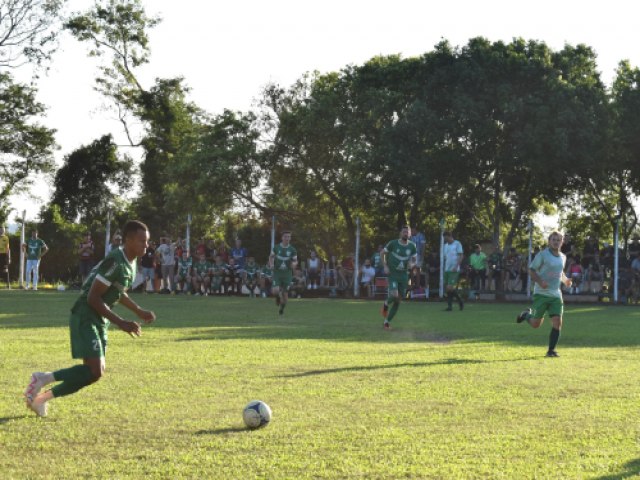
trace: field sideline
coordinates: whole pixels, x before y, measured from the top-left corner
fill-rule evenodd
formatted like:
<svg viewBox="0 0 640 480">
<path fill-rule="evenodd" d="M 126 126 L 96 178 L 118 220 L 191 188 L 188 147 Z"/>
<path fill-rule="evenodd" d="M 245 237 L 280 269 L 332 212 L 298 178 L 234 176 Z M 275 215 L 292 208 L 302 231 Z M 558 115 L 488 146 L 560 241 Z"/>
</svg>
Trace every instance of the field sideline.
<svg viewBox="0 0 640 480">
<path fill-rule="evenodd" d="M 549 330 L 548 319 L 539 331 L 513 321 L 525 304 L 467 304 L 464 311 L 443 312 L 444 303 L 403 303 L 390 332 L 383 331 L 378 302 L 318 299 L 292 300 L 281 318 L 271 299 L 134 295 L 134 300 L 155 311 L 159 319 L 136 340 L 111 327 L 106 378 L 72 396 L 52 401 L 48 418 L 39 419 L 26 409 L 21 396 L 32 370 L 71 367 L 66 319 L 77 292 L 0 292 L 0 478 L 102 478 L 329 479 L 532 478 L 619 479 L 640 476 L 639 424 L 640 376 L 640 309 L 597 305 L 567 306 L 558 359 L 544 358 Z M 252 399 L 262 399 L 273 408 L 274 419 L 267 428 L 251 432 L 242 427 L 241 408 Z"/>
</svg>

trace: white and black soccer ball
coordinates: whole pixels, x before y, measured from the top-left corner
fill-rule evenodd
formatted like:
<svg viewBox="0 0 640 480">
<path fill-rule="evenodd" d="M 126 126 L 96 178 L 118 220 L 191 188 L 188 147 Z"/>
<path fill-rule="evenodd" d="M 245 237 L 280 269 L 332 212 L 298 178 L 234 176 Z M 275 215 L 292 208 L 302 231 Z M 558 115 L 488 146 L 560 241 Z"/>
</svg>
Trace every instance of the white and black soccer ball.
<svg viewBox="0 0 640 480">
<path fill-rule="evenodd" d="M 259 400 L 255 400 L 248 403 L 243 410 L 243 418 L 244 422 L 248 428 L 253 429 L 261 428 L 265 426 L 270 422 L 272 415 L 270 407 L 265 403 Z"/>
</svg>

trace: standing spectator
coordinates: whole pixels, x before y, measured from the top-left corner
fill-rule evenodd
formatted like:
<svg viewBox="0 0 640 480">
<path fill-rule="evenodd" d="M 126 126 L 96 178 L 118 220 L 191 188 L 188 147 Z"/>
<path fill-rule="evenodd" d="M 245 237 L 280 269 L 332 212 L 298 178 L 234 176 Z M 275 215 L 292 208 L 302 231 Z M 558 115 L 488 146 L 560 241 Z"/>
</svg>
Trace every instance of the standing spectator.
<svg viewBox="0 0 640 480">
<path fill-rule="evenodd" d="M 360 284 L 361 288 L 366 291 L 367 297 L 373 297 L 373 287 L 374 281 L 376 274 L 375 270 L 371 263 L 371 259 L 365 259 L 363 266 L 361 267 Z"/>
<path fill-rule="evenodd" d="M 566 234 L 564 237 L 563 243 L 561 247 L 561 251 L 565 256 L 567 261 L 573 258 L 576 252 L 576 248 L 573 239 L 570 234 Z"/>
<path fill-rule="evenodd" d="M 37 229 L 34 229 L 30 238 L 22 245 L 23 251 L 25 251 L 27 256 L 26 267 L 26 284 L 25 289 L 30 289 L 30 280 L 32 280 L 33 290 L 38 291 L 39 269 L 40 259 L 46 254 L 49 249 L 45 242 L 39 238 Z"/>
<path fill-rule="evenodd" d="M 569 274 L 568 276 L 571 280 L 571 287 L 570 294 L 576 294 L 580 293 L 580 287 L 582 282 L 583 276 L 583 272 L 581 264 L 579 258 L 575 258 L 570 261 L 568 269 L 567 269 Z"/>
<path fill-rule="evenodd" d="M 110 242 L 109 248 L 109 252 L 116 248 L 120 248 L 122 245 L 122 237 L 119 230 L 112 236 L 111 244 Z"/>
<path fill-rule="evenodd" d="M 478 243 L 474 247 L 474 252 L 469 256 L 470 269 L 471 283 L 473 291 L 475 294 L 476 299 L 478 299 L 478 292 L 485 289 L 487 265 L 487 257 Z"/>
<path fill-rule="evenodd" d="M 344 281 L 346 289 L 351 289 L 353 286 L 355 267 L 354 257 L 351 253 L 342 260 L 341 265 L 341 271 Z"/>
<path fill-rule="evenodd" d="M 320 282 L 321 277 L 323 273 L 323 264 L 322 260 L 318 257 L 315 251 L 310 251 L 310 257 L 307 262 L 307 272 L 308 282 L 307 289 L 317 289 Z"/>
<path fill-rule="evenodd" d="M 95 250 L 95 246 L 91 238 L 91 232 L 86 232 L 83 240 L 79 245 L 78 251 L 79 259 L 79 271 L 83 285 L 93 266 Z"/>
<path fill-rule="evenodd" d="M 235 263 L 237 266 L 240 272 L 244 271 L 247 255 L 248 257 L 248 252 L 246 248 L 242 247 L 241 239 L 237 238 L 235 241 L 235 248 L 231 249 L 230 256 L 235 259 Z"/>
<path fill-rule="evenodd" d="M 160 237 L 161 245 L 157 248 L 156 253 L 160 261 L 162 277 L 162 281 L 160 293 L 168 294 L 174 292 L 174 284 L 175 254 L 176 245 L 172 243 L 170 237 Z"/>
<path fill-rule="evenodd" d="M 439 283 L 440 273 L 440 260 L 439 253 L 433 251 L 426 255 L 425 262 L 425 276 L 426 296 L 429 297 L 431 284 L 433 283 L 434 287 L 438 287 Z"/>
<path fill-rule="evenodd" d="M 629 244 L 628 249 L 628 253 L 631 259 L 634 259 L 640 256 L 640 239 L 637 235 L 633 237 L 633 241 Z"/>
<path fill-rule="evenodd" d="M 594 257 L 599 254 L 599 247 L 597 238 L 593 236 L 589 236 L 585 242 L 582 258 L 581 264 L 583 268 L 583 278 L 586 280 L 588 276 L 588 272 L 589 266 L 592 262 Z"/>
<path fill-rule="evenodd" d="M 417 260 L 416 264 L 421 270 L 423 266 L 425 248 L 426 246 L 426 238 L 423 232 L 419 232 L 416 228 L 412 228 L 410 240 L 416 245 L 417 251 Z"/>
<path fill-rule="evenodd" d="M 521 262 L 522 262 L 521 256 L 517 253 L 516 249 L 512 247 L 510 249 L 504 264 L 506 277 L 505 278 L 505 290 L 513 292 L 517 290 L 518 283 L 520 279 Z"/>
<path fill-rule="evenodd" d="M 216 252 L 221 258 L 223 262 L 223 263 L 228 264 L 229 260 L 229 253 L 226 246 L 225 241 L 221 240 L 218 245 Z"/>
<path fill-rule="evenodd" d="M 4 226 L 0 225 L 0 272 L 4 273 L 6 280 L 7 289 L 10 289 L 9 266 L 11 262 L 10 246 L 9 237 L 5 233 Z"/>
<path fill-rule="evenodd" d="M 372 256 L 372 266 L 375 268 L 376 276 L 381 277 L 385 276 L 383 263 L 382 262 L 382 254 L 384 249 L 384 245 L 379 245 L 377 250 Z"/>
<path fill-rule="evenodd" d="M 587 272 L 585 277 L 587 284 L 586 289 L 592 293 L 598 293 L 601 291 L 604 278 L 604 270 L 600 263 L 600 257 L 597 253 L 593 258 L 589 264 Z"/>
<path fill-rule="evenodd" d="M 453 299 L 457 299 L 459 305 L 459 309 L 463 311 L 464 305 L 463 301 L 457 292 L 460 273 L 460 268 L 463 258 L 463 248 L 459 241 L 455 240 L 451 232 L 444 232 L 444 238 L 445 242 L 444 249 L 444 283 L 446 290 L 448 305 L 446 311 L 451 311 Z"/>
<path fill-rule="evenodd" d="M 150 240 L 147 247 L 144 255 L 142 256 L 140 261 L 142 269 L 142 272 L 145 284 L 150 285 L 145 288 L 146 293 L 155 293 L 155 262 L 156 258 L 155 253 L 155 246 L 154 242 Z"/>
</svg>

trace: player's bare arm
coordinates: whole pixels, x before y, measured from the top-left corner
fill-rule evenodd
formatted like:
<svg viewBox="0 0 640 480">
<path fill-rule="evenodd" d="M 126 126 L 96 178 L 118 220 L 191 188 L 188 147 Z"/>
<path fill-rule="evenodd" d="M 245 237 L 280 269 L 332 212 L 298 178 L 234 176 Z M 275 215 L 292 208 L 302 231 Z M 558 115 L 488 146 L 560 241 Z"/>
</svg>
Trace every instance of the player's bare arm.
<svg viewBox="0 0 640 480">
<path fill-rule="evenodd" d="M 532 280 L 539 285 L 544 289 L 548 288 L 548 283 L 541 278 L 535 270 L 531 269 L 529 269 L 529 273 Z"/>
<path fill-rule="evenodd" d="M 383 251 L 381 254 L 381 261 L 383 265 L 383 269 L 385 273 L 385 274 L 389 274 L 389 270 L 387 262 L 387 252 L 383 250 Z"/>
<path fill-rule="evenodd" d="M 123 319 L 113 311 L 103 301 L 102 297 L 106 292 L 109 286 L 97 279 L 95 279 L 92 284 L 87 299 L 87 301 L 90 307 L 94 309 L 98 314 L 116 325 L 122 330 L 132 336 L 140 336 L 141 332 L 141 328 L 139 324 L 135 322 L 127 321 Z"/>
<path fill-rule="evenodd" d="M 127 308 L 137 315 L 143 321 L 148 324 L 153 322 L 156 318 L 155 313 L 152 311 L 143 309 L 132 300 L 127 294 L 123 294 L 120 298 L 120 303 Z"/>
</svg>

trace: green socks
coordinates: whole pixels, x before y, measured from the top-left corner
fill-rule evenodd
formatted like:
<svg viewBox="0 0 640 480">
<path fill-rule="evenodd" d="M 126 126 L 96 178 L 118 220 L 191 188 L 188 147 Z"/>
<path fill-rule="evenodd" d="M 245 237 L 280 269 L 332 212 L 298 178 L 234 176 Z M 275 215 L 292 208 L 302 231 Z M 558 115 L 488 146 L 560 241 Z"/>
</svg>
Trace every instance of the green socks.
<svg viewBox="0 0 640 480">
<path fill-rule="evenodd" d="M 86 365 L 78 365 L 65 369 L 63 369 L 53 372 L 54 380 L 63 382 L 50 389 L 55 397 L 60 397 L 72 394 L 84 387 L 90 384 L 95 380 L 90 368 Z"/>
<path fill-rule="evenodd" d="M 389 322 L 391 321 L 397 312 L 399 308 L 400 302 L 398 301 L 393 301 L 389 310 L 386 320 Z"/>
</svg>

